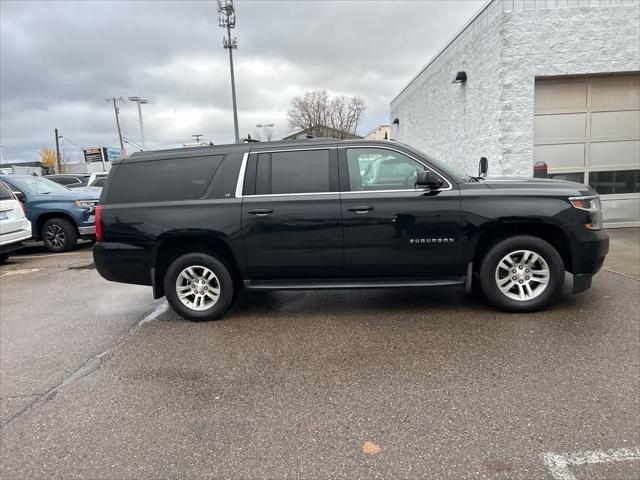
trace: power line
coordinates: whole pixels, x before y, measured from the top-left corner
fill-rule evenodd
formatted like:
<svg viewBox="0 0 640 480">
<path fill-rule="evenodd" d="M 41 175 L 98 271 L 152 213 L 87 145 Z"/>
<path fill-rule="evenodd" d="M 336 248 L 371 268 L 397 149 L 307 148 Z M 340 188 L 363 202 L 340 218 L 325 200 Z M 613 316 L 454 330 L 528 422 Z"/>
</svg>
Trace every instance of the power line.
<svg viewBox="0 0 640 480">
<path fill-rule="evenodd" d="M 81 147 L 71 140 L 68 136 L 64 135 L 64 141 L 67 141 L 77 148 L 82 151 L 84 151 L 84 149 L 85 148 Z"/>
<path fill-rule="evenodd" d="M 125 136 L 123 136 L 124 141 L 129 144 L 139 148 L 142 150 L 145 150 L 145 148 L 132 140 Z"/>
</svg>

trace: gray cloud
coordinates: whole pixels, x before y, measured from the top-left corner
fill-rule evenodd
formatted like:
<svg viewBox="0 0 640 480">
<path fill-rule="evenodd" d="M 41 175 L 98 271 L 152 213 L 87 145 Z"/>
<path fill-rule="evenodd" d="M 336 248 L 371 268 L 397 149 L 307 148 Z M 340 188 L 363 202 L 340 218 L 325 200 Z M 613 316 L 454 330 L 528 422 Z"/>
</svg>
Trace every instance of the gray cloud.
<svg viewBox="0 0 640 480">
<path fill-rule="evenodd" d="M 5 144 L 4 157 L 10 160 L 36 160 L 38 147 L 53 144 L 53 130 L 56 126 L 66 138 L 64 148 L 78 157 L 80 151 L 74 146 L 117 145 L 113 110 L 103 99 L 112 96 L 142 95 L 153 101 L 144 107 L 145 132 L 149 146 L 158 147 L 189 141 L 191 134 L 200 133 L 219 144 L 233 139 L 227 51 L 222 49 L 222 31 L 218 26 L 215 1 L 5 1 L 0 2 L 0 143 Z M 235 54 L 240 127 L 242 136 L 254 131 L 256 123 L 275 122 L 277 136 L 288 132 L 285 115 L 291 96 L 313 89 L 326 89 L 333 93 L 364 96 L 369 106 L 360 133 L 388 121 L 389 101 L 410 79 L 481 6 L 482 0 L 400 1 L 236 1 L 238 50 Z M 137 114 L 133 104 L 121 105 L 123 131 L 126 136 L 139 142 Z"/>
</svg>

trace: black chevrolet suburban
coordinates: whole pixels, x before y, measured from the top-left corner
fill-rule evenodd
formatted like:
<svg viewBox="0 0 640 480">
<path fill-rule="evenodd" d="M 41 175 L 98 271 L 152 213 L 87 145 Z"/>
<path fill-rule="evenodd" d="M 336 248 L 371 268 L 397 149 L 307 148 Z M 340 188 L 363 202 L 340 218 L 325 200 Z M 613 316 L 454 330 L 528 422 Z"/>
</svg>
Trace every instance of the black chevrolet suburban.
<svg viewBox="0 0 640 480">
<path fill-rule="evenodd" d="M 469 291 L 476 286 L 496 308 L 514 312 L 529 312 L 547 307 L 562 290 L 566 270 L 572 274 L 574 294 L 590 288 L 592 276 L 599 270 L 608 251 L 608 234 L 603 231 L 599 196 L 588 186 L 565 181 L 528 178 L 487 178 L 465 175 L 406 145 L 392 141 L 314 139 L 289 142 L 250 143 L 137 153 L 113 165 L 96 210 L 96 242 L 93 252 L 97 271 L 107 280 L 152 286 L 155 299 L 165 295 L 173 309 L 185 318 L 196 321 L 217 319 L 224 314 L 242 289 L 254 290 L 416 287 L 459 285 Z"/>
</svg>

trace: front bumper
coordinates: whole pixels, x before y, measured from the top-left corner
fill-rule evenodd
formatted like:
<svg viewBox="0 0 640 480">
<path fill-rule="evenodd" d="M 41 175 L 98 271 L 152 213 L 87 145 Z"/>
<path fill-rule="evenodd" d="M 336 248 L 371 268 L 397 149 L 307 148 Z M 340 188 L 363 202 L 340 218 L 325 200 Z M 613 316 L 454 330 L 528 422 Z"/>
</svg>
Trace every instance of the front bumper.
<svg viewBox="0 0 640 480">
<path fill-rule="evenodd" d="M 595 231 L 587 229 L 581 226 L 574 236 L 573 244 L 571 249 L 572 265 L 571 273 L 575 275 L 580 274 L 594 274 L 602 267 L 605 258 L 609 250 L 609 237 L 607 232 L 603 230 Z"/>
<path fill-rule="evenodd" d="M 578 293 L 588 290 L 591 286 L 592 278 L 601 268 L 609 249 L 609 237 L 607 232 L 603 230 L 595 231 L 581 227 L 576 236 L 572 250 L 572 272 L 574 277 L 573 282 L 573 294 Z"/>
<path fill-rule="evenodd" d="M 81 236 L 86 236 L 95 235 L 95 225 L 90 226 L 78 227 L 78 231 Z"/>
</svg>

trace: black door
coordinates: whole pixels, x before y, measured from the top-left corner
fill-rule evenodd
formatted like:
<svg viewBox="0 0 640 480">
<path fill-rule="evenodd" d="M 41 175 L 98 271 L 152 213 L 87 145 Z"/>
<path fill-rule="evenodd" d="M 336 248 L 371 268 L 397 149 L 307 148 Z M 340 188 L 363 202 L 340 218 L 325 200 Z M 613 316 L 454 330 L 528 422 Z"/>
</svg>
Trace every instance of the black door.
<svg viewBox="0 0 640 480">
<path fill-rule="evenodd" d="M 295 278 L 323 278 L 341 276 L 343 264 L 343 246 L 336 148 L 326 148 L 252 153 L 248 156 L 242 204 L 242 220 L 247 278 L 252 279 Z"/>
<path fill-rule="evenodd" d="M 455 183 L 442 177 L 444 182 L 442 188 L 434 192 L 415 188 L 416 172 L 427 168 L 423 162 L 394 148 L 368 147 L 364 148 L 340 148 L 341 202 L 344 228 L 345 276 L 350 277 L 408 276 L 439 277 L 464 275 L 465 266 L 460 263 L 460 198 Z"/>
</svg>

